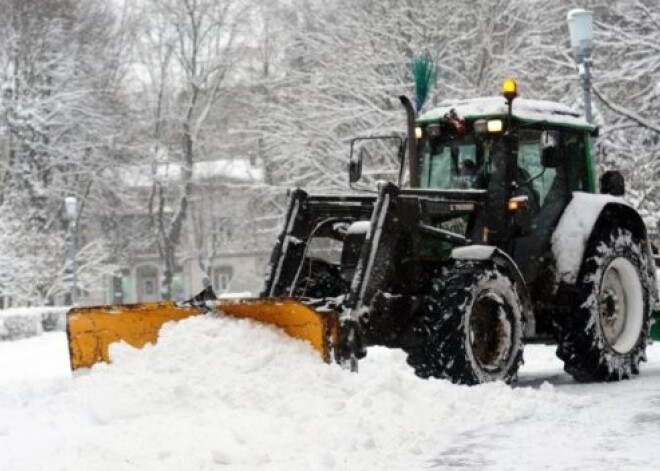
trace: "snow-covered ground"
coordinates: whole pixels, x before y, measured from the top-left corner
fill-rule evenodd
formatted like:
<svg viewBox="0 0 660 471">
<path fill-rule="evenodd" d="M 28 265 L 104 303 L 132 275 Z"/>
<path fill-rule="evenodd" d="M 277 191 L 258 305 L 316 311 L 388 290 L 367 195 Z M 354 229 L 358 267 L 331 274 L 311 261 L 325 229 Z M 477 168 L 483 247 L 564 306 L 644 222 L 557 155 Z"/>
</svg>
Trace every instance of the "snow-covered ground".
<svg viewBox="0 0 660 471">
<path fill-rule="evenodd" d="M 401 351 L 372 348 L 358 375 L 322 363 L 307 345 L 287 338 L 274 329 L 243 320 L 199 317 L 164 326 L 159 344 L 138 351 L 122 345 L 113 348 L 114 364 L 102 365 L 70 377 L 65 336 L 60 331 L 25 340 L 0 343 L 0 467 L 1 471 L 86 469 L 93 470 L 415 470 L 419 469 L 568 470 L 653 470 L 659 458 L 660 428 L 660 345 L 649 346 L 649 360 L 638 378 L 614 384 L 576 384 L 564 373 L 552 347 L 529 345 L 518 385 L 490 384 L 474 387 L 455 386 L 445 381 L 417 379 L 406 365 Z"/>
</svg>

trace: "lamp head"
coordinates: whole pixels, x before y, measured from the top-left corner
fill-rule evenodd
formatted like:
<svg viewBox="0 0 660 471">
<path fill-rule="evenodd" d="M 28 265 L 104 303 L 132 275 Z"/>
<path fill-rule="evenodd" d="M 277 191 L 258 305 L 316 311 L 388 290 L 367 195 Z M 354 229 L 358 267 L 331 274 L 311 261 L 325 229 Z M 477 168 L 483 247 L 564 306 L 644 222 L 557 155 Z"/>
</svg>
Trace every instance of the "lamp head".
<svg viewBox="0 0 660 471">
<path fill-rule="evenodd" d="M 65 208 L 68 220 L 74 220 L 77 215 L 77 198 L 74 196 L 66 196 L 65 199 Z"/>
<path fill-rule="evenodd" d="M 593 35 L 593 12 L 578 8 L 569 11 L 567 16 L 571 45 L 576 61 L 581 62 L 583 58 L 591 56 Z"/>
</svg>

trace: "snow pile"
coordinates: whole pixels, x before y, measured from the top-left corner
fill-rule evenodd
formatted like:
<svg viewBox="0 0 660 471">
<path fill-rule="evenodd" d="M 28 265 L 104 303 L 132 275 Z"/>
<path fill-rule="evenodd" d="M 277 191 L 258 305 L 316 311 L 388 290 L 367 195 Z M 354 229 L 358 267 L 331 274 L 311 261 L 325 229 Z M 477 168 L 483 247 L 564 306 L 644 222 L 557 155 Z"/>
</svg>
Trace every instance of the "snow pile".
<svg viewBox="0 0 660 471">
<path fill-rule="evenodd" d="M 640 384 L 632 381 L 604 387 L 601 399 L 565 393 L 542 380 L 528 375 L 517 389 L 498 383 L 469 388 L 435 380 L 426 381 L 413 376 L 400 351 L 372 348 L 358 375 L 324 364 L 306 344 L 286 338 L 280 331 L 244 320 L 198 317 L 165 326 L 158 344 L 138 351 L 122 345 L 113 349 L 114 365 L 100 365 L 71 379 L 33 383 L 8 382 L 0 387 L 0 470 L 136 470 L 228 469 L 235 470 L 407 470 L 464 467 L 519 470 L 538 469 L 623 469 L 633 469 L 653 455 L 652 436 L 644 435 L 644 427 L 652 428 L 660 419 L 647 416 L 628 438 L 632 424 L 624 423 L 620 415 L 636 418 L 647 409 L 648 400 L 638 397 L 628 403 L 623 388 Z M 550 355 L 541 367 L 557 368 L 550 349 L 543 347 Z M 553 378 L 546 371 L 541 378 Z M 657 392 L 657 381 L 650 386 Z"/>
<path fill-rule="evenodd" d="M 11 392 L 12 388 L 21 387 L 36 382 L 46 382 L 46 390 L 48 390 L 50 381 L 58 382 L 64 379 L 67 383 L 71 376 L 68 351 L 65 332 L 56 332 L 12 342 L 0 342 L 0 391 Z M 2 393 L 0 393 L 0 442 L 2 438 L 2 430 L 4 419 L 2 408 L 4 402 Z M 2 445 L 0 444 L 0 463 L 2 462 Z M 4 471 L 6 468 L 0 464 L 0 468 Z M 30 397 L 29 393 L 26 397 Z"/>
</svg>

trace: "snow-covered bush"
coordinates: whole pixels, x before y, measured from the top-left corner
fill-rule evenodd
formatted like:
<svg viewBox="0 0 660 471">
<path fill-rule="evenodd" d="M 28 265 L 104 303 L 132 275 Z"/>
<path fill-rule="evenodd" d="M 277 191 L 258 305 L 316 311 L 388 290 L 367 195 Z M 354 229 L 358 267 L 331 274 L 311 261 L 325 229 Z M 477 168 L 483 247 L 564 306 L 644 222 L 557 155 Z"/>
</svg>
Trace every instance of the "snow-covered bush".
<svg viewBox="0 0 660 471">
<path fill-rule="evenodd" d="M 0 311 L 0 341 L 15 340 L 39 335 L 46 331 L 64 331 L 66 328 L 66 314 L 69 308 L 67 307 L 38 307 L 36 308 L 24 308 L 8 309 Z"/>
</svg>

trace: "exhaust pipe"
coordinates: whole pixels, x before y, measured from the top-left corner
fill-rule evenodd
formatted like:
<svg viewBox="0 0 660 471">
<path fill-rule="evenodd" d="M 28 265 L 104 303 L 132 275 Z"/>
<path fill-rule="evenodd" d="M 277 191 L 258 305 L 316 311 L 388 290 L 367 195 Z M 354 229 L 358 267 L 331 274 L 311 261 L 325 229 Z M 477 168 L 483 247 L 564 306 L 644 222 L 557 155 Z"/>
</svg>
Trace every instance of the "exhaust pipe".
<svg viewBox="0 0 660 471">
<path fill-rule="evenodd" d="M 419 167 L 417 153 L 417 141 L 415 137 L 415 124 L 416 114 L 411 101 L 405 95 L 401 95 L 399 98 L 406 111 L 407 120 L 408 150 L 408 158 L 410 177 L 410 186 L 413 188 L 419 188 Z"/>
</svg>

